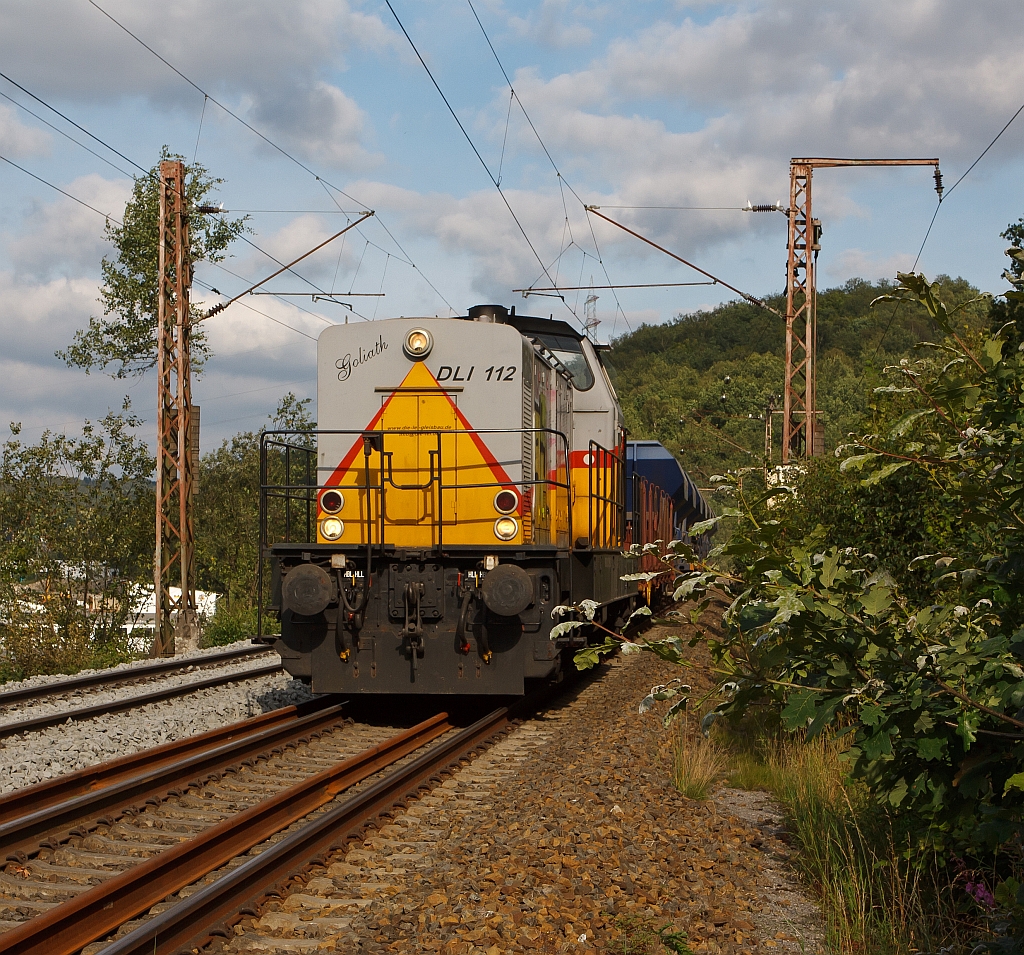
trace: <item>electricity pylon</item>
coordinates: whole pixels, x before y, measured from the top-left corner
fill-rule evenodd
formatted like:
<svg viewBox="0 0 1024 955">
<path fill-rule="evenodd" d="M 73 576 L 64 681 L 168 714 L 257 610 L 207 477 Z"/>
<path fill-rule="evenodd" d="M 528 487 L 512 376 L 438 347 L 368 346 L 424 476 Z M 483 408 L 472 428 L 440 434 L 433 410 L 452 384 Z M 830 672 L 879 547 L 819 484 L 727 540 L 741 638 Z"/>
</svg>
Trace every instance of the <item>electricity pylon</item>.
<svg viewBox="0 0 1024 955">
<path fill-rule="evenodd" d="M 816 260 L 820 247 L 821 227 L 820 220 L 813 219 L 811 197 L 812 173 L 815 168 L 862 166 L 914 166 L 931 165 L 935 167 L 935 187 L 941 201 L 942 185 L 938 159 L 880 159 L 792 158 L 791 163 L 791 187 L 789 208 L 786 327 L 786 358 L 783 417 L 782 460 L 784 464 L 801 457 L 811 457 L 824 452 L 824 425 L 819 421 L 816 397 Z"/>
<path fill-rule="evenodd" d="M 156 541 L 154 558 L 155 616 L 153 656 L 167 656 L 195 645 L 198 636 L 196 616 L 194 539 L 192 509 L 198 442 L 198 416 L 193 419 L 190 382 L 190 320 L 189 293 L 192 277 L 184 163 L 173 159 L 160 162 L 157 343 L 157 369 L 158 379 L 156 489 Z M 180 597 L 172 597 L 171 587 L 180 587 Z"/>
</svg>

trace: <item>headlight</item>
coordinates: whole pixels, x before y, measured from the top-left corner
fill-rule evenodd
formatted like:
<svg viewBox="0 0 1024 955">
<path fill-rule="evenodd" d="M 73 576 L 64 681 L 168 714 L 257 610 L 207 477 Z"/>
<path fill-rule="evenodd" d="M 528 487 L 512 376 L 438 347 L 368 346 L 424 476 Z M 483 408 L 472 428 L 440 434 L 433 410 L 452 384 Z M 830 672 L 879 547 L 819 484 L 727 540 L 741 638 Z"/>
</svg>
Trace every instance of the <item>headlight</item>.
<svg viewBox="0 0 1024 955">
<path fill-rule="evenodd" d="M 414 360 L 420 360 L 426 357 L 430 353 L 432 346 L 432 336 L 427 330 L 418 328 L 409 332 L 404 342 L 403 349 L 407 357 Z"/>
<path fill-rule="evenodd" d="M 320 504 L 323 511 L 331 514 L 335 514 L 341 511 L 344 506 L 345 500 L 343 494 L 337 490 L 332 489 L 326 491 L 321 495 Z"/>
<path fill-rule="evenodd" d="M 509 514 L 515 511 L 519 503 L 519 499 L 518 495 L 515 491 L 508 489 L 502 489 L 497 492 L 494 499 L 494 506 L 497 511 L 503 514 Z"/>
<path fill-rule="evenodd" d="M 327 541 L 334 541 L 340 538 L 344 532 L 344 523 L 338 518 L 330 517 L 320 521 L 320 533 Z"/>
<path fill-rule="evenodd" d="M 497 538 L 501 540 L 506 541 L 513 539 L 518 533 L 518 523 L 514 518 L 508 517 L 503 517 L 494 522 L 494 532 Z"/>
</svg>

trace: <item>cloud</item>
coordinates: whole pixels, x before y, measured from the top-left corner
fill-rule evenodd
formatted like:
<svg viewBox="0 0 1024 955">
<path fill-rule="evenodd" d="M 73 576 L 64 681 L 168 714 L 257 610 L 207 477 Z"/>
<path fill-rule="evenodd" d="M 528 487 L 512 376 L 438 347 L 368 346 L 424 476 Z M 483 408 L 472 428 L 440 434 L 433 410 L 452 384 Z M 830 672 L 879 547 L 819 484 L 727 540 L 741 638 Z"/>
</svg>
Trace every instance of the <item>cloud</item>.
<svg viewBox="0 0 1024 955">
<path fill-rule="evenodd" d="M 0 359 L 0 422 L 23 422 L 23 439 L 35 443 L 44 427 L 77 434 L 85 418 L 96 420 L 112 408 L 119 408 L 125 395 L 130 395 L 134 411 L 149 423 L 142 431 L 144 439 L 152 441 L 151 427 L 155 416 L 155 381 L 151 373 L 142 378 L 116 381 L 101 373 L 88 374 L 67 367 L 54 356 L 97 311 L 97 281 L 87 278 L 38 281 L 0 271 L 0 330 L 5 346 Z M 203 411 L 203 448 L 207 451 L 238 430 L 259 427 L 288 389 L 303 395 L 315 393 L 315 343 L 265 316 L 270 316 L 315 338 L 325 324 L 293 307 L 268 298 L 241 301 L 209 322 L 207 331 L 214 354 L 203 377 L 193 383 L 197 402 L 210 401 Z"/>
<path fill-rule="evenodd" d="M 121 0 L 102 0 L 101 6 L 201 87 L 257 124 L 269 124 L 272 132 L 291 134 L 288 144 L 311 160 L 345 168 L 364 168 L 371 159 L 357 144 L 366 127 L 362 111 L 341 89 L 324 81 L 324 74 L 344 69 L 346 55 L 353 50 L 381 51 L 397 46 L 395 34 L 375 15 L 363 13 L 344 0 L 189 0 L 157 6 Z M 0 15 L 0 56 L 7 74 L 44 98 L 96 103 L 131 95 L 144 97 L 160 110 L 200 110 L 202 95 L 91 5 L 73 0 L 11 0 Z"/>
<path fill-rule="evenodd" d="M 542 266 L 512 219 L 499 194 L 493 190 L 481 190 L 462 197 L 441 193 L 424 194 L 383 183 L 361 182 L 352 186 L 353 190 L 387 215 L 389 221 L 398 220 L 402 233 L 435 239 L 450 259 L 468 259 L 472 276 L 471 287 L 479 300 L 501 301 L 512 287 L 526 287 L 543 273 Z M 546 266 L 557 255 L 562 237 L 562 223 L 551 217 L 553 196 L 526 190 L 506 190 L 505 194 Z M 554 265 L 548 269 L 554 275 Z"/>
<path fill-rule="evenodd" d="M 19 276 L 45 281 L 57 275 L 70 277 L 97 274 L 101 259 L 112 251 L 105 236 L 104 219 L 91 209 L 62 196 L 50 203 L 34 202 L 25 217 L 23 230 L 7 242 L 7 255 Z M 107 180 L 95 173 L 79 178 L 66 185 L 66 191 L 102 212 L 117 218 L 121 218 L 133 185 L 126 180 Z"/>
<path fill-rule="evenodd" d="M 252 111 L 254 122 L 273 136 L 282 135 L 305 155 L 327 165 L 349 169 L 363 169 L 381 162 L 383 157 L 371 155 L 360 144 L 367 118 L 355 101 L 337 87 L 318 80 L 307 88 L 268 93 L 257 101 Z"/>
<path fill-rule="evenodd" d="M 527 38 L 541 45 L 560 49 L 576 45 L 581 46 L 589 45 L 594 37 L 594 32 L 582 22 L 588 12 L 587 7 L 576 4 L 573 0 L 542 0 L 540 7 L 526 17 L 512 16 L 508 17 L 508 24 L 513 31 L 521 37 Z"/>
<path fill-rule="evenodd" d="M 955 0 L 914 0 L 901 6 L 896 23 L 892 5 L 881 0 L 838 6 L 803 0 L 764 0 L 715 9 L 709 17 L 648 25 L 632 35 L 618 38 L 584 68 L 544 78 L 534 66 L 517 71 L 514 86 L 563 172 L 587 202 L 605 206 L 739 206 L 746 202 L 788 201 L 789 158 L 802 155 L 941 157 L 946 168 L 965 167 L 1018 107 L 1024 72 L 1012 24 L 1024 27 L 1024 9 L 1009 0 L 989 0 L 968 18 Z M 775 217 L 718 211 L 620 210 L 610 214 L 685 255 L 753 235 L 777 232 Z M 816 197 L 816 213 L 832 220 L 859 213 L 848 192 L 863 174 L 846 172 Z M 510 129 L 511 150 L 532 171 L 544 158 L 530 128 L 521 121 Z M 492 139 L 502 141 L 506 103 L 499 93 L 488 108 Z M 613 246 L 632 241 L 602 225 L 599 237 Z M 997 163 L 1014 157 L 993 151 L 987 161 Z M 962 24 L 955 32 L 945 28 L 950 21 Z M 922 172 L 922 190 L 931 179 Z"/>
<path fill-rule="evenodd" d="M 204 325 L 209 343 L 219 367 L 237 371 L 244 369 L 251 374 L 267 373 L 275 363 L 289 364 L 282 349 L 300 346 L 300 350 L 314 347 L 314 341 L 327 323 L 291 304 L 268 296 L 242 299 L 207 321 Z M 296 367 L 287 367 L 287 373 L 295 373 Z"/>
<path fill-rule="evenodd" d="M 743 288 L 758 271 L 750 240 L 772 237 L 774 282 L 779 279 L 785 242 L 782 216 L 742 214 L 744 202 L 788 202 L 788 159 L 800 155 L 940 155 L 950 184 L 1016 110 L 1024 83 L 1024 62 L 1017 50 L 1024 10 L 1016 0 L 904 0 L 855 0 L 842 4 L 789 0 L 644 2 L 628 15 L 576 0 L 535 0 L 509 10 L 496 0 L 487 5 L 509 27 L 492 37 L 508 69 L 514 65 L 509 33 L 522 60 L 513 83 L 565 178 L 584 201 Z M 358 101 L 344 71 L 355 58 L 378 53 L 385 114 L 405 107 L 391 102 L 425 77 L 393 68 L 411 62 L 404 38 L 357 0 L 183 0 L 160 7 L 121 0 L 97 1 L 207 90 L 311 164 L 357 171 L 365 178 L 350 189 L 381 216 L 424 272 L 398 264 L 396 247 L 373 219 L 362 227 L 395 261 L 353 231 L 296 268 L 321 287 L 377 291 L 387 268 L 382 314 L 443 312 L 420 276 L 426 273 L 459 309 L 471 301 L 507 301 L 511 289 L 547 279 L 497 192 L 473 176 L 459 179 L 449 118 L 429 125 L 423 153 L 379 165 L 370 97 Z M 97 309 L 98 261 L 106 250 L 100 217 L 67 200 L 48 197 L 5 226 L 6 259 L 0 273 L 0 333 L 5 337 L 3 410 L 24 399 L 60 415 L 73 405 L 76 419 L 126 386 L 64 369 L 53 355 Z M 140 117 L 153 113 L 147 136 L 174 114 L 198 121 L 203 97 L 83 0 L 7 0 L 0 15 L 0 54 L 10 75 L 80 118 L 101 110 L 106 130 L 128 96 Z M 603 283 L 600 255 L 615 282 L 681 279 L 682 268 L 586 211 L 559 182 L 523 117 L 513 109 L 503 170 L 505 194 L 552 277 Z M 219 398 L 225 411 L 204 412 L 204 424 L 241 415 L 264 396 L 271 411 L 280 385 L 309 378 L 314 343 L 271 319 L 315 337 L 324 324 L 302 308 L 333 318 L 345 314 L 338 306 L 260 296 L 237 303 L 208 327 L 214 355 L 201 388 L 226 394 L 260 388 L 256 398 Z M 503 148 L 509 102 L 484 45 L 479 47 L 488 70 L 473 88 L 447 90 L 485 156 Z M 296 257 L 341 227 L 340 216 L 301 216 L 253 239 L 282 262 Z M 855 239 L 844 252 L 822 256 L 828 279 L 891 277 L 907 260 L 871 253 L 869 240 Z M 870 174 L 842 170 L 814 198 L 831 237 L 837 218 L 863 215 L 854 190 Z M 51 136 L 23 125 L 10 106 L 0 106 L 0 153 L 14 157 L 47 154 Z M 68 189 L 105 212 L 123 208 L 128 183 L 94 176 L 75 180 Z M 482 40 L 463 3 L 443 37 L 413 30 L 433 64 L 473 30 L 473 44 Z M 259 183 L 260 204 L 313 209 L 295 182 L 270 183 L 226 170 L 234 188 Z M 1023 128 L 1013 127 L 973 175 L 978 179 L 1017 160 Z M 252 281 L 274 271 L 274 263 L 239 243 L 225 266 Z M 659 309 L 635 308 L 653 299 L 621 294 L 631 324 L 669 316 L 676 298 L 664 291 Z M 201 264 L 198 275 L 226 292 L 241 291 L 245 282 Z M 725 206 L 725 211 L 621 208 L 612 206 Z M 601 294 L 602 333 L 612 329 L 610 292 Z M 270 287 L 301 292 L 306 286 L 286 274 Z M 906 175 L 924 195 L 931 184 L 927 170 Z M 408 176 L 402 183 L 368 181 L 372 176 Z M 376 299 L 352 299 L 369 315 Z M 223 121 L 209 104 L 206 123 Z"/>
<path fill-rule="evenodd" d="M 285 4 L 270 0 L 183 0 L 158 6 L 123 0 L 100 0 L 100 6 L 175 66 L 211 92 L 227 94 L 310 81 L 325 64 L 335 69 L 344 65 L 344 54 L 354 49 L 381 50 L 396 43 L 394 33 L 376 16 L 362 13 L 345 0 L 298 0 Z M 167 104 L 181 101 L 188 91 L 187 83 L 94 7 L 76 0 L 50 0 L 45 5 L 32 0 L 11 0 L 4 4 L 0 34 L 0 55 L 13 78 L 39 93 L 88 102 L 123 96 L 126 90 Z"/>
<path fill-rule="evenodd" d="M 229 296 L 241 291 L 320 245 L 345 228 L 346 222 L 342 216 L 325 216 L 307 214 L 296 216 L 274 231 L 253 234 L 250 245 L 236 242 L 232 249 L 234 256 L 220 266 L 209 263 L 197 263 L 197 274 L 202 281 L 219 289 Z M 364 255 L 366 240 L 357 231 L 350 231 L 330 242 L 260 288 L 261 292 L 300 293 L 304 295 L 350 289 L 358 275 Z"/>
<path fill-rule="evenodd" d="M 894 280 L 898 271 L 909 272 L 914 265 L 914 253 L 897 253 L 889 256 L 881 257 L 857 248 L 845 249 L 834 257 L 834 261 L 829 261 L 824 270 L 832 281 L 843 282 L 851 278 L 862 278 L 870 280 L 886 279 Z"/>
<path fill-rule="evenodd" d="M 17 235 L 6 242 L 10 268 L 0 269 L 0 336 L 5 345 L 0 360 L 0 422 L 23 421 L 25 440 L 35 442 L 44 427 L 77 433 L 86 417 L 97 419 L 130 395 L 136 412 L 152 422 L 155 384 L 151 374 L 139 379 L 114 381 L 100 371 L 87 376 L 80 369 L 69 369 L 54 353 L 71 343 L 77 330 L 86 327 L 90 316 L 102 313 L 98 300 L 100 259 L 110 251 L 103 232 L 104 219 L 64 196 L 49 202 L 35 202 L 24 217 Z M 207 330 L 214 355 L 207 369 L 207 377 L 216 377 L 213 394 L 260 389 L 254 397 L 238 397 L 215 401 L 216 413 L 204 415 L 205 448 L 242 427 L 257 427 L 289 388 L 309 394 L 311 385 L 296 385 L 315 374 L 315 340 L 326 323 L 290 304 L 262 297 L 241 301 L 208 323 Z M 132 187 L 126 180 L 108 180 L 90 174 L 68 183 L 66 190 L 104 211 L 120 217 Z M 272 236 L 279 252 L 325 232 L 311 216 Z M 226 263 L 230 268 L 253 266 L 247 261 Z M 206 393 L 209 386 L 200 378 L 198 394 Z M 195 302 L 203 306 L 202 293 L 196 288 Z M 218 417 L 233 419 L 216 425 Z"/>
<path fill-rule="evenodd" d="M 633 100 L 680 100 L 736 154 L 783 147 L 788 150 L 880 148 L 901 150 L 910 147 L 959 151 L 985 132 L 997 130 L 1015 109 L 1024 81 L 1024 69 L 1010 24 L 1021 24 L 1021 8 L 1011 0 L 992 0 L 979 6 L 985 13 L 965 18 L 957 0 L 913 0 L 900 6 L 897 30 L 891 3 L 874 0 L 839 7 L 810 0 L 768 0 L 740 5 L 702 24 L 686 17 L 680 23 L 655 23 L 631 37 L 618 39 L 586 69 L 551 80 L 552 91 L 585 107 L 599 105 L 606 111 Z M 955 32 L 946 27 L 952 20 L 961 24 Z"/>
<path fill-rule="evenodd" d="M 97 282 L 89 278 L 56 278 L 41 282 L 21 279 L 9 272 L 0 272 L 0 332 L 3 336 L 5 354 L 8 359 L 57 364 L 53 351 L 70 343 L 76 329 L 87 323 L 89 314 L 96 312 Z"/>
<path fill-rule="evenodd" d="M 0 103 L 0 152 L 12 159 L 48 154 L 51 137 L 42 131 L 25 126 L 19 120 L 13 108 Z"/>
</svg>

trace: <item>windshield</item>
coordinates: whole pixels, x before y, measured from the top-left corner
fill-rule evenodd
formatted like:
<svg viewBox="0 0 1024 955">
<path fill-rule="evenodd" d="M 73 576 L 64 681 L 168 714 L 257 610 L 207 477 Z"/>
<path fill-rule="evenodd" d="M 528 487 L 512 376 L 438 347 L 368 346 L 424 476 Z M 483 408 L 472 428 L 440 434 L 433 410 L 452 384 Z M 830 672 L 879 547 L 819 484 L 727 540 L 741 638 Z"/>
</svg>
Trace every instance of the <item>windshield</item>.
<svg viewBox="0 0 1024 955">
<path fill-rule="evenodd" d="M 537 334 L 536 339 L 548 349 L 561 363 L 569 373 L 572 378 L 574 387 L 580 391 L 586 391 L 594 385 L 594 377 L 583 351 L 580 341 L 574 337 L 550 334 Z"/>
</svg>

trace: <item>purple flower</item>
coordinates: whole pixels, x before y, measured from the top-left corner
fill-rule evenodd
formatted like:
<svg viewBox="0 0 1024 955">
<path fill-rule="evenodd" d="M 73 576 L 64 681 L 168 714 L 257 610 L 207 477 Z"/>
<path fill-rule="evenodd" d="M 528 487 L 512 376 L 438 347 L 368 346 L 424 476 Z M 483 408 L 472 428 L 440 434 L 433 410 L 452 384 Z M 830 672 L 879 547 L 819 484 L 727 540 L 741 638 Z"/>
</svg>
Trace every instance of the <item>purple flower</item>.
<svg viewBox="0 0 1024 955">
<path fill-rule="evenodd" d="M 968 894 L 979 904 L 985 908 L 990 910 L 995 907 L 995 900 L 993 895 L 984 882 L 980 882 L 974 883 L 968 882 L 965 887 Z"/>
</svg>

